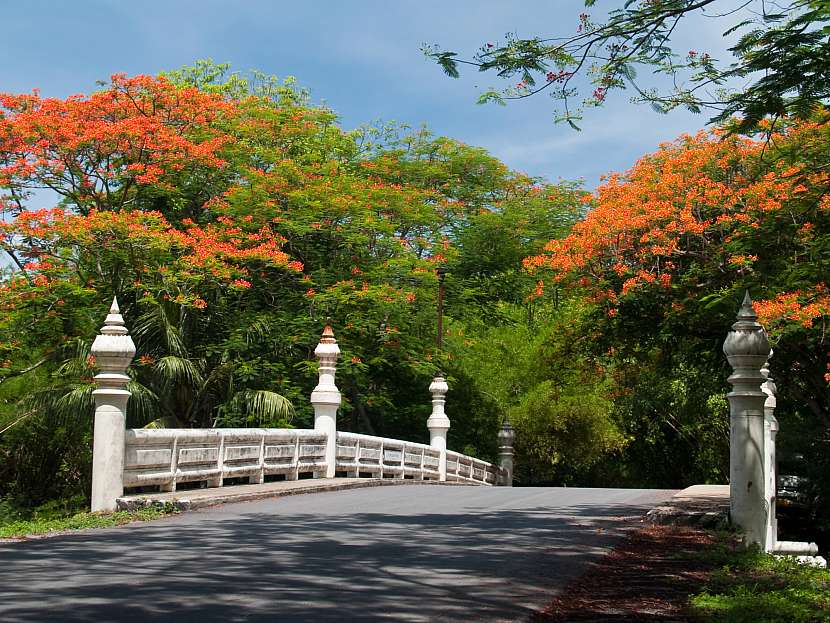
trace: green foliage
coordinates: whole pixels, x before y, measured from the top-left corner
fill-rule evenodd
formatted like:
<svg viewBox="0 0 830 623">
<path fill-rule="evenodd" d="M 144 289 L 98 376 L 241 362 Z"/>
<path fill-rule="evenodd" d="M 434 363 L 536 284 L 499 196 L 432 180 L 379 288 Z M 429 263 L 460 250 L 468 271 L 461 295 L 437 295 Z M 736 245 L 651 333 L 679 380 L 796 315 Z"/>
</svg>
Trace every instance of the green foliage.
<svg viewBox="0 0 830 623">
<path fill-rule="evenodd" d="M 510 410 L 510 418 L 517 431 L 517 453 L 523 459 L 520 473 L 527 470 L 530 480 L 549 480 L 572 485 L 583 472 L 610 451 L 619 449 L 625 440 L 610 416 L 613 404 L 606 398 L 608 386 L 598 383 L 591 385 L 590 378 L 585 385 L 563 385 L 551 380 L 541 382 L 524 395 L 519 405 Z"/>
<path fill-rule="evenodd" d="M 725 395 L 726 372 L 716 359 L 718 352 L 710 353 L 701 348 L 682 353 L 657 348 L 625 361 L 616 360 L 614 366 L 616 382 L 615 420 L 630 441 L 624 452 L 597 468 L 594 475 L 597 481 L 620 486 L 638 486 L 662 488 L 680 487 L 695 483 L 720 483 L 728 481 L 729 410 Z"/>
<path fill-rule="evenodd" d="M 312 104 L 303 88 L 267 75 L 231 73 L 229 67 L 205 61 L 166 74 L 166 81 L 147 77 L 121 80 L 139 104 L 156 92 L 162 103 L 146 110 L 163 110 L 159 133 L 172 124 L 183 129 L 162 151 L 188 148 L 186 164 L 166 167 L 170 159 L 119 151 L 119 169 L 114 180 L 105 165 L 112 145 L 123 145 L 111 119 L 135 114 L 135 107 L 107 109 L 94 121 L 103 142 L 64 142 L 56 133 L 30 145 L 31 127 L 15 139 L 14 150 L 36 150 L 47 144 L 69 161 L 102 163 L 79 190 L 56 176 L 64 169 L 14 169 L 1 181 L 11 198 L 48 179 L 62 196 L 62 211 L 29 215 L 10 199 L 11 215 L 23 215 L 6 227 L 2 246 L 18 265 L 1 286 L 5 314 L 0 322 L 0 384 L 12 424 L 15 412 L 33 413 L 0 435 L 3 475 L 0 492 L 31 506 L 64 494 L 88 491 L 92 377 L 96 371 L 88 349 L 114 293 L 138 349 L 131 374 L 128 426 L 310 426 L 313 417 L 308 397 L 317 379 L 313 351 L 326 318 L 330 318 L 342 350 L 337 379 L 344 398 L 338 419 L 341 429 L 426 441 L 430 378 L 440 366 L 449 371 L 454 353 L 435 349 L 436 268 L 449 269 L 446 318 L 477 322 L 505 299 L 519 305 L 536 285 L 520 264 L 528 249 L 538 251 L 544 239 L 563 234 L 580 215 L 581 192 L 572 184 L 553 185 L 512 171 L 483 150 L 419 130 L 388 124 L 344 133 L 332 111 Z M 459 370 L 451 398 L 474 409 L 453 413 L 453 446 L 494 459 L 499 416 L 485 394 L 488 382 Z M 139 180 L 130 177 L 135 158 L 147 158 L 156 168 Z M 177 95 L 185 88 L 197 122 Z M 7 115 L 11 136 L 21 113 Z"/>
<path fill-rule="evenodd" d="M 91 452 L 92 432 L 90 411 L 76 419 L 64 420 L 49 412 L 33 414 L 2 434 L 0 452 L 3 493 L 20 505 L 39 505 L 53 498 L 89 494 L 91 483 Z"/>
<path fill-rule="evenodd" d="M 691 252 L 676 257 L 674 278 L 661 288 L 631 287 L 607 305 L 605 286 L 621 289 L 637 255 L 620 262 L 605 252 L 583 277 L 599 291 L 588 297 L 585 283 L 543 285 L 524 268 L 524 260 L 589 223 L 585 194 L 575 183 L 550 184 L 512 171 L 482 149 L 392 123 L 343 132 L 333 111 L 315 105 L 292 81 L 230 72 L 227 66 L 204 62 L 167 74 L 175 89 L 195 88 L 223 113 L 184 132 L 201 154 L 206 136 L 216 137 L 214 158 L 163 171 L 144 184 L 117 179 L 118 193 L 99 185 L 81 195 L 66 187 L 62 211 L 21 216 L 4 227 L 3 247 L 20 267 L 6 274 L 0 291 L 0 493 L 20 505 L 36 506 L 50 499 L 88 494 L 94 363 L 88 347 L 115 292 L 139 352 L 130 372 L 128 426 L 311 426 L 313 412 L 307 398 L 317 380 L 313 352 L 326 319 L 330 319 L 342 351 L 336 376 L 344 399 L 337 418 L 339 429 L 426 442 L 430 379 L 440 368 L 450 380 L 451 448 L 495 461 L 496 431 L 507 416 L 517 431 L 517 478 L 525 483 L 672 487 L 727 478 L 727 368 L 719 346 L 735 312 L 733 274 L 723 269 L 733 254 L 755 253 L 761 260 L 740 274 L 752 286 L 760 273 L 775 276 L 768 287 L 801 287 L 819 280 L 825 263 L 820 233 L 791 243 L 800 225 L 763 221 L 747 250 L 731 239 L 725 257 L 711 253 L 711 239 L 682 234 Z M 688 168 L 727 186 L 740 174 L 758 178 L 766 170 L 719 155 Z M 799 162 L 822 168 L 823 141 L 802 139 L 804 145 L 779 141 L 767 149 L 781 166 Z M 795 329 L 785 334 L 772 365 L 804 366 L 794 345 L 806 341 Z M 445 271 L 445 348 L 435 348 L 437 269 Z M 794 204 L 813 220 L 821 218 L 818 195 L 811 192 Z M 5 183 L 11 194 L 24 192 L 32 180 L 9 176 Z M 630 202 L 636 207 L 660 198 L 651 186 Z M 644 238 L 624 234 L 614 244 L 630 240 L 640 250 Z M 819 358 L 809 364 L 816 379 L 825 373 Z M 636 210 L 617 217 L 625 233 Z M 674 177 L 660 192 L 678 193 Z M 679 153 L 695 154 L 691 137 Z M 543 41 L 514 50 L 527 55 Z M 827 389 L 810 387 L 811 397 Z"/>
<path fill-rule="evenodd" d="M 137 521 L 151 521 L 178 512 L 172 504 L 160 504 L 133 511 L 119 511 L 112 513 L 92 513 L 82 510 L 84 502 L 83 496 L 73 498 L 55 500 L 32 509 L 16 507 L 5 500 L 0 499 L 0 539 L 49 534 L 55 532 L 71 531 L 84 529 L 113 527 Z"/>
<path fill-rule="evenodd" d="M 81 408 L 77 408 L 78 396 L 85 394 L 64 381 L 59 372 L 50 374 L 43 368 L 38 368 L 25 376 L 13 378 L 0 386 L 0 488 L 1 494 L 19 506 L 37 506 L 55 498 L 69 498 L 88 495 L 91 479 L 92 404 L 81 398 Z"/>
<path fill-rule="evenodd" d="M 695 620 L 729 623 L 807 623 L 830 621 L 830 571 L 800 564 L 786 557 L 777 557 L 754 550 L 733 549 L 723 545 L 708 553 L 707 557 L 722 567 L 711 576 L 705 591 L 691 597 L 691 610 Z"/>
<path fill-rule="evenodd" d="M 635 92 L 635 101 L 646 102 L 662 114 L 680 106 L 696 113 L 706 109 L 714 112 L 713 122 L 725 122 L 736 114 L 740 119 L 739 130 L 755 129 L 762 119 L 789 116 L 803 119 L 811 117 L 817 105 L 826 102 L 830 93 L 830 48 L 827 38 L 830 4 L 823 0 L 792 0 L 769 7 L 761 0 L 750 0 L 738 6 L 723 0 L 633 0 L 610 10 L 604 19 L 595 20 L 587 13 L 579 14 L 575 31 L 523 38 L 509 32 L 501 42 L 484 44 L 470 59 L 434 45 L 421 48 L 449 77 L 458 78 L 461 64 L 512 82 L 502 90 L 489 89 L 479 96 L 479 103 L 494 102 L 500 104 L 546 92 L 563 106 L 555 118 L 577 129 L 586 108 L 602 106 L 610 92 L 630 88 Z M 723 38 L 732 38 L 733 63 L 720 63 L 704 50 L 675 52 L 671 42 L 692 14 L 723 22 Z M 671 88 L 664 91 L 653 88 L 638 77 L 637 67 L 650 69 L 653 75 L 670 77 Z M 585 0 L 585 7 L 593 7 L 594 0 Z"/>
<path fill-rule="evenodd" d="M 456 358 L 449 370 L 461 369 L 474 386 L 480 386 L 487 401 L 479 407 L 509 418 L 516 431 L 517 480 L 528 483 L 549 482 L 572 484 L 584 479 L 590 468 L 612 451 L 619 451 L 627 442 L 613 418 L 612 381 L 596 359 L 592 358 L 585 344 L 584 308 L 569 302 L 556 308 L 548 306 L 537 308 L 502 302 L 486 324 L 471 321 L 462 327 L 451 326 L 448 342 Z M 497 324 L 492 319 L 497 313 L 501 319 Z"/>
<path fill-rule="evenodd" d="M 276 393 L 262 390 L 244 390 L 234 394 L 233 398 L 219 408 L 219 412 L 214 424 L 221 427 L 237 427 L 254 426 L 259 427 L 282 428 L 289 426 L 289 418 L 293 412 L 293 406 L 286 398 Z"/>
<path fill-rule="evenodd" d="M 827 295 L 828 253 L 827 166 L 828 126 L 826 112 L 820 110 L 811 121 L 778 123 L 770 141 L 726 135 L 721 130 L 684 137 L 641 159 L 623 175 L 613 176 L 596 191 L 591 210 L 566 238 L 552 241 L 545 255 L 527 259 L 530 267 L 540 266 L 540 276 L 595 303 L 590 323 L 594 356 L 602 358 L 614 375 L 614 405 L 618 423 L 631 440 L 624 453 L 597 467 L 596 482 L 676 487 L 697 482 L 724 482 L 727 477 L 727 378 L 731 372 L 720 350 L 746 288 L 751 292 L 762 323 L 770 332 L 774 353 L 770 363 L 772 377 L 778 381 L 777 416 L 781 423 L 780 443 L 816 458 L 809 463 L 827 468 L 820 456 L 826 452 L 830 393 L 827 340 L 830 300 Z"/>
</svg>

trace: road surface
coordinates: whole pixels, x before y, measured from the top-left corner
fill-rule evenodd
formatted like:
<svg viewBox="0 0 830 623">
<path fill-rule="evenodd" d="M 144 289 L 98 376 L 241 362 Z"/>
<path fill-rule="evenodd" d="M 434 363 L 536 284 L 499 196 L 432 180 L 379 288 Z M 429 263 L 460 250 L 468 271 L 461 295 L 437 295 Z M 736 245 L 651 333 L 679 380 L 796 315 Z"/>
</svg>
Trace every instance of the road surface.
<svg viewBox="0 0 830 623">
<path fill-rule="evenodd" d="M 146 523 L 25 542 L 0 544 L 0 622 L 129 621 L 323 623 L 350 621 L 519 621 L 543 606 L 591 561 L 609 549 L 648 509 L 671 496 L 672 491 L 605 489 L 396 486 L 313 494 L 221 506 Z"/>
</svg>

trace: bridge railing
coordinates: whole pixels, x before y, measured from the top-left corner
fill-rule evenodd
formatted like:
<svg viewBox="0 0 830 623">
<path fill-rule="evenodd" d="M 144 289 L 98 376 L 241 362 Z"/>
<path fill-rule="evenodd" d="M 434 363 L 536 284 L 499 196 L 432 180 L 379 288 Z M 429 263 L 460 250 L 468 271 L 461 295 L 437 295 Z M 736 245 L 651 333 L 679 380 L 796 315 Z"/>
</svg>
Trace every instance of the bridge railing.
<svg viewBox="0 0 830 623">
<path fill-rule="evenodd" d="M 325 456 L 327 436 L 315 430 L 250 428 L 246 429 L 131 429 L 126 431 L 123 482 L 125 488 L 158 485 L 162 491 L 175 491 L 178 483 L 205 481 L 209 487 L 223 486 L 226 479 L 245 478 L 250 483 L 263 483 L 266 476 L 283 475 L 286 480 L 295 480 L 302 474 L 324 474 L 327 467 Z"/>
<path fill-rule="evenodd" d="M 456 482 L 467 482 L 480 484 L 493 485 L 498 484 L 500 468 L 490 463 L 476 458 L 451 451 L 446 451 L 446 467 L 447 471 L 446 476 L 447 481 Z"/>
<path fill-rule="evenodd" d="M 337 432 L 336 462 L 337 470 L 346 472 L 347 476 L 357 477 L 365 473 L 380 478 L 410 478 L 418 480 L 439 480 L 440 450 L 424 444 L 348 432 Z"/>
<path fill-rule="evenodd" d="M 204 483 L 209 487 L 219 487 L 240 482 L 262 483 L 271 475 L 293 481 L 306 474 L 320 479 L 337 476 L 446 481 L 482 485 L 512 485 L 513 430 L 506 421 L 499 432 L 500 466 L 446 449 L 450 421 L 444 409 L 448 386 L 441 374 L 435 377 L 429 387 L 432 398 L 432 413 L 426 422 L 431 443 L 425 444 L 340 431 L 336 425 L 341 396 L 335 383 L 336 361 L 340 352 L 331 327 L 327 326 L 315 351 L 319 364 L 319 381 L 311 395 L 314 417 L 314 430 L 250 428 L 227 429 L 125 429 L 126 409 L 129 397 L 127 369 L 135 354 L 135 348 L 115 300 L 91 351 L 102 370 L 96 377 L 93 455 L 92 511 L 114 510 L 125 488 L 156 487 L 163 491 L 175 491 L 183 483 Z"/>
<path fill-rule="evenodd" d="M 163 491 L 175 491 L 179 483 L 205 482 L 208 487 L 222 487 L 227 479 L 245 479 L 250 483 L 263 483 L 266 477 L 282 475 L 286 480 L 296 480 L 302 475 L 319 475 L 325 473 L 328 466 L 325 459 L 327 435 L 313 429 L 130 429 L 126 430 L 123 481 L 124 488 L 157 486 Z M 369 476 L 373 477 L 440 481 L 439 466 L 442 451 L 425 444 L 340 431 L 336 435 L 336 471 L 349 477 Z M 447 481 L 491 485 L 497 484 L 500 469 L 491 463 L 455 452 L 446 451 Z"/>
</svg>

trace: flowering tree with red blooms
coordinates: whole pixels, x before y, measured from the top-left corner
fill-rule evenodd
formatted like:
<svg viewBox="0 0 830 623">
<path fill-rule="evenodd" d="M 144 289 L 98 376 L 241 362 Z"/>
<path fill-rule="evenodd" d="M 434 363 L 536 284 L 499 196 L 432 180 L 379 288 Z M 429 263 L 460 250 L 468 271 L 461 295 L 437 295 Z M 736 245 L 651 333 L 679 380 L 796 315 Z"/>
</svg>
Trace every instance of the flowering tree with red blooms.
<svg viewBox="0 0 830 623">
<path fill-rule="evenodd" d="M 745 288 L 751 290 L 759 317 L 771 334 L 776 352 L 770 363 L 783 395 L 779 403 L 784 413 L 799 412 L 830 428 L 830 344 L 827 337 L 830 319 L 830 297 L 828 293 L 830 210 L 827 146 L 830 141 L 830 125 L 823 116 L 815 120 L 786 123 L 770 129 L 769 141 L 729 135 L 720 129 L 682 137 L 636 163 L 627 173 L 610 176 L 586 201 L 592 209 L 567 237 L 549 242 L 543 253 L 526 258 L 525 266 L 553 283 L 564 283 L 577 290 L 602 315 L 597 320 L 607 333 L 603 343 L 629 381 L 638 375 L 626 364 L 650 358 L 665 369 L 703 361 L 697 383 L 701 404 L 722 393 L 726 375 L 717 346 L 725 334 Z"/>
<path fill-rule="evenodd" d="M 66 99 L 42 98 L 36 91 L 27 95 L 0 94 L 0 186 L 9 189 L 8 209 L 21 214 L 26 193 L 29 189 L 48 188 L 61 196 L 81 214 L 93 210 L 114 210 L 134 207 L 161 190 L 172 190 L 182 173 L 217 175 L 226 164 L 219 152 L 230 137 L 218 129 L 218 121 L 232 112 L 232 105 L 218 96 L 204 93 L 195 88 L 181 88 L 162 77 L 114 75 L 108 88 L 87 96 L 74 96 Z"/>
<path fill-rule="evenodd" d="M 131 372 L 130 425 L 166 426 L 309 425 L 311 413 L 307 398 L 315 379 L 312 353 L 326 316 L 331 318 L 344 352 L 338 378 L 344 396 L 343 427 L 418 440 L 429 406 L 422 392 L 439 364 L 451 373 L 451 359 L 434 348 L 436 268 L 464 260 L 448 281 L 448 313 L 488 306 L 495 295 L 466 285 L 471 247 L 460 238 L 486 215 L 531 204 L 535 213 L 575 212 L 572 200 L 531 178 L 513 172 L 480 149 L 399 128 L 383 127 L 344 132 L 331 110 L 311 105 L 305 91 L 267 76 L 230 74 L 225 66 L 202 62 L 159 77 L 115 75 L 101 90 L 60 100 L 31 95 L 0 94 L 0 244 L 11 261 L 0 287 L 0 393 L 21 412 L 1 441 L 0 481 L 10 483 L 0 494 L 27 494 L 30 502 L 85 489 L 89 457 L 66 458 L 72 447 L 87 447 L 94 361 L 87 352 L 112 295 L 116 294 L 139 351 Z M 472 412 L 453 423 L 459 442 L 480 453 L 494 452 L 498 414 Z M 46 477 L 25 448 L 43 447 L 44 430 L 64 430 L 55 454 L 74 466 L 72 474 Z M 55 209 L 29 211 L 28 200 L 42 188 L 57 194 L 61 201 Z M 532 283 L 521 271 L 521 252 L 514 243 L 508 263 L 513 284 Z M 522 225 L 508 235 L 530 235 Z"/>
</svg>

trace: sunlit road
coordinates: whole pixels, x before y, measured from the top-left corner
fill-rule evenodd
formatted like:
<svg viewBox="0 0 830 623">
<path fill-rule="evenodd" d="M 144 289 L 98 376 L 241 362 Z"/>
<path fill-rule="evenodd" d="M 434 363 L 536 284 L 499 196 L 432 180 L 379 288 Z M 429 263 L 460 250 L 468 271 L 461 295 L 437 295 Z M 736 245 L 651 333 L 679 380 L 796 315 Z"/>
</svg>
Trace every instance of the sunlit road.
<svg viewBox="0 0 830 623">
<path fill-rule="evenodd" d="M 602 554 L 651 507 L 671 496 L 671 491 L 603 489 L 394 486 L 314 494 L 229 505 L 180 515 L 149 523 L 27 542 L 0 544 L 0 621 L 142 621 L 251 621 L 324 623 L 346 621 L 518 621 L 546 603 L 591 560 Z"/>
</svg>

